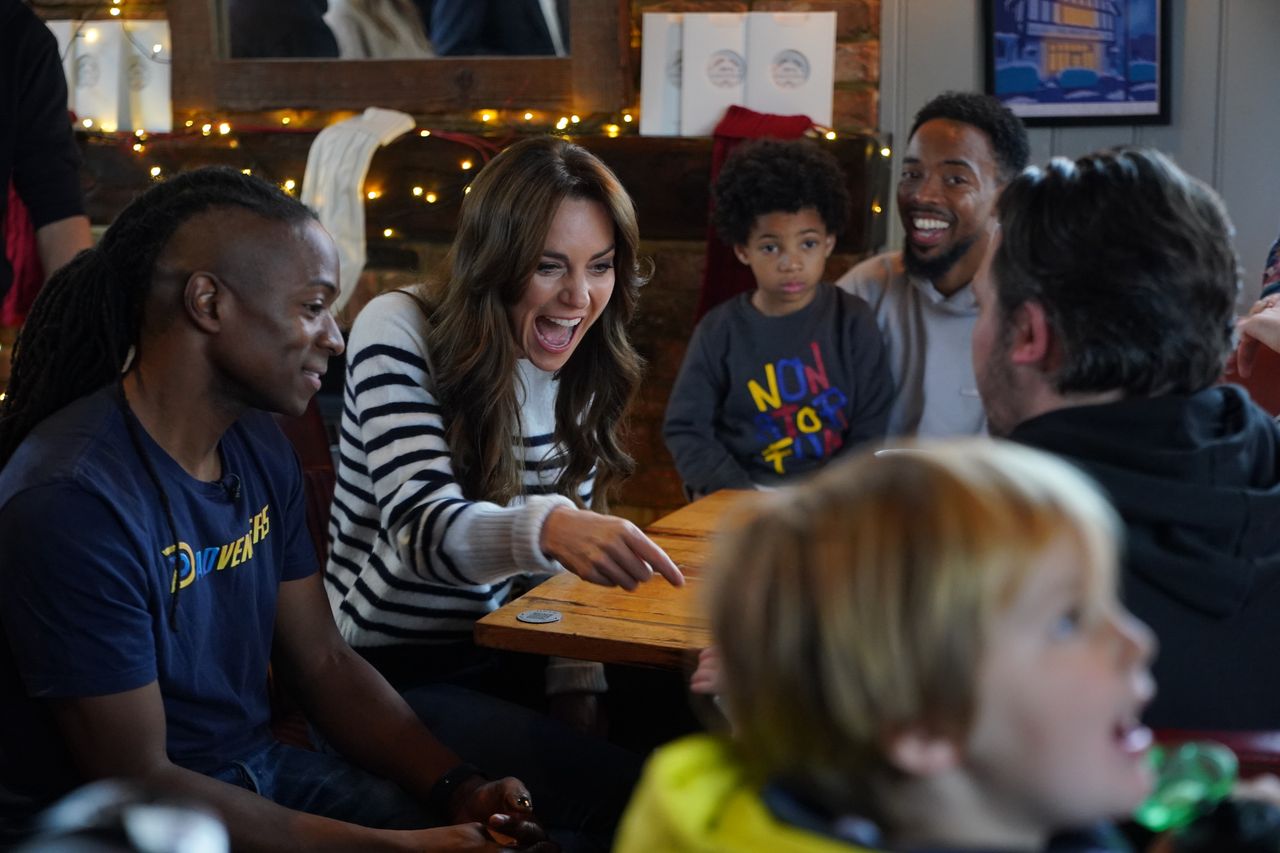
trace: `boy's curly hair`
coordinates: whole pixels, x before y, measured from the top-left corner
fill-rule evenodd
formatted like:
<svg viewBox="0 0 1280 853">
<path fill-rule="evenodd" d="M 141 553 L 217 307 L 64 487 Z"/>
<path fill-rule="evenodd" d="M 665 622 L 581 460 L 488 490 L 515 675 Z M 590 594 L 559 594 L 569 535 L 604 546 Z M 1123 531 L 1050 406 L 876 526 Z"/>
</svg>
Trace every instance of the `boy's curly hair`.
<svg viewBox="0 0 1280 853">
<path fill-rule="evenodd" d="M 839 236 L 847 224 L 850 208 L 850 199 L 844 174 L 834 157 L 809 140 L 779 140 L 765 139 L 743 143 L 730 154 L 715 183 L 713 223 L 721 239 L 731 246 L 745 244 L 758 217 L 775 212 L 794 213 L 806 208 L 816 209 L 829 233 Z"/>
</svg>

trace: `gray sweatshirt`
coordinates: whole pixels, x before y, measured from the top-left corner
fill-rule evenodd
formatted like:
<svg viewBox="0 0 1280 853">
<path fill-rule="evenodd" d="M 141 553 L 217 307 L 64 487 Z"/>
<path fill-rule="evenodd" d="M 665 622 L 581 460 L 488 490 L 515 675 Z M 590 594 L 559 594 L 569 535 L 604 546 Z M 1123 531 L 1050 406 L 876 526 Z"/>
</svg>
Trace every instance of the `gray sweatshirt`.
<svg viewBox="0 0 1280 853">
<path fill-rule="evenodd" d="M 694 496 L 720 489 L 774 485 L 822 466 L 833 457 L 863 442 L 883 440 L 892 396 L 892 384 L 879 331 L 867 303 L 824 283 L 811 303 L 799 312 L 779 317 L 765 316 L 751 305 L 749 292 L 712 309 L 696 328 L 670 398 L 663 433 L 687 490 Z"/>
</svg>

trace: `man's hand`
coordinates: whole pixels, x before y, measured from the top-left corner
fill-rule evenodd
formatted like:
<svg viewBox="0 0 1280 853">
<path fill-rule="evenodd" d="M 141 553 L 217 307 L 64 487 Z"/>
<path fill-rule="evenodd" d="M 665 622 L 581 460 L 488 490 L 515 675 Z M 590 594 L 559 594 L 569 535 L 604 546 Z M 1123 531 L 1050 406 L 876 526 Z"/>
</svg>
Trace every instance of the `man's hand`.
<svg viewBox="0 0 1280 853">
<path fill-rule="evenodd" d="M 485 836 L 499 847 L 533 851 L 533 853 L 557 853 L 559 847 L 548 840 L 545 830 L 538 824 L 534 816 L 532 798 L 524 784 L 512 776 L 489 782 L 477 776 L 475 782 L 465 783 L 456 792 L 450 805 L 452 818 L 460 826 L 455 828 L 482 826 Z M 476 847 L 485 850 L 496 849 L 489 847 Z M 460 847 L 460 851 L 473 848 Z"/>
<path fill-rule="evenodd" d="M 495 853 L 515 849 L 531 853 L 559 853 L 560 847 L 547 839 L 545 832 L 534 823 L 506 815 L 494 815 L 487 821 L 465 823 L 444 827 L 407 833 L 414 848 L 435 853 Z"/>
<path fill-rule="evenodd" d="M 667 554 L 632 523 L 621 518 L 560 506 L 548 514 L 543 524 L 541 543 L 543 552 L 562 563 L 567 570 L 590 582 L 606 586 L 620 586 L 629 591 L 634 590 L 638 584 L 651 578 L 655 570 L 674 586 L 683 586 L 684 576 Z"/>
<path fill-rule="evenodd" d="M 501 814 L 528 820 L 533 819 L 533 804 L 531 795 L 525 785 L 512 776 L 489 782 L 478 775 L 474 780 L 462 784 L 455 793 L 450 803 L 450 817 L 456 824 L 471 821 L 487 822 L 491 816 Z"/>
<path fill-rule="evenodd" d="M 519 849 L 533 853 L 559 853 L 560 847 L 547 838 L 546 832 L 536 822 L 504 814 L 495 814 L 490 817 L 486 826 L 487 834 L 502 847 Z"/>
</svg>

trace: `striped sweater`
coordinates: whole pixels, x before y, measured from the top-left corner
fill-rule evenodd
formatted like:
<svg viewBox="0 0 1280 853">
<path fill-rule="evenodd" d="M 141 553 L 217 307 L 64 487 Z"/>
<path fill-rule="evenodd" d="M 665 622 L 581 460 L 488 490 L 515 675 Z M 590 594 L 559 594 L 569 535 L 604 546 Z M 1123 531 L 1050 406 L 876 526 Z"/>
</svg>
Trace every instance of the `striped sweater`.
<svg viewBox="0 0 1280 853">
<path fill-rule="evenodd" d="M 522 424 L 515 451 L 524 463 L 525 495 L 506 506 L 465 499 L 452 470 L 441 407 L 434 395 L 421 311 L 406 294 L 388 293 L 373 300 L 359 314 L 349 335 L 337 481 L 330 525 L 331 548 L 324 581 L 342 635 L 355 647 L 471 641 L 474 621 L 505 603 L 513 594 L 513 586 L 524 588 L 565 569 L 540 549 L 542 522 L 553 509 L 574 504 L 551 490 L 562 468 L 545 462 L 556 455 L 554 406 L 558 380 L 523 359 L 518 362 L 516 377 Z M 604 689 L 598 666 L 564 663 L 560 676 L 549 675 L 549 690 Z M 580 493 L 583 504 L 590 505 L 592 480 L 585 482 Z"/>
</svg>

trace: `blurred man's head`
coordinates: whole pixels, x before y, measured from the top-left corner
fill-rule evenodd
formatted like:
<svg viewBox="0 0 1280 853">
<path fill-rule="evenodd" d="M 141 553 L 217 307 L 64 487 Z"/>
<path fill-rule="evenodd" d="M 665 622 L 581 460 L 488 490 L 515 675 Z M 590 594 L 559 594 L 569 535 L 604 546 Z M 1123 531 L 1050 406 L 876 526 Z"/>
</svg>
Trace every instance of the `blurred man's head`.
<svg viewBox="0 0 1280 853">
<path fill-rule="evenodd" d="M 1153 150 L 1128 148 L 1088 155 L 1074 162 L 1056 157 L 1047 167 L 1028 169 L 1007 185 L 997 206 L 1000 231 L 974 284 L 980 310 L 973 337 L 974 370 L 993 434 L 1004 434 L 1031 416 L 1075 402 L 1194 393 L 1217 381 L 1231 345 L 1234 306 L 1239 287 L 1239 271 L 1231 240 L 1232 229 L 1222 202 L 1210 188 L 1181 171 L 1169 158 Z"/>
</svg>

